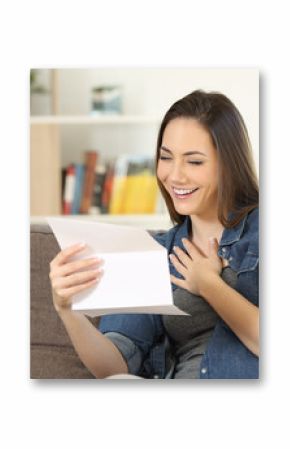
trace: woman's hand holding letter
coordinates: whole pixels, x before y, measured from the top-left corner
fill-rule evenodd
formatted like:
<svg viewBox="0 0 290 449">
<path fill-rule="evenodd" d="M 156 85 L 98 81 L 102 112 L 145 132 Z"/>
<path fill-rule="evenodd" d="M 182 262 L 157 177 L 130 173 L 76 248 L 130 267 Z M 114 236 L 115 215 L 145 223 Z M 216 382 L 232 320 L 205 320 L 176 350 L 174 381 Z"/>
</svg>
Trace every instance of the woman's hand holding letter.
<svg viewBox="0 0 290 449">
<path fill-rule="evenodd" d="M 72 296 L 83 291 L 99 282 L 103 272 L 100 268 L 103 261 L 98 258 L 90 258 L 71 261 L 71 258 L 80 252 L 85 249 L 85 244 L 76 244 L 65 249 L 59 252 L 55 258 L 50 262 L 50 273 L 49 275 L 51 283 L 53 296 L 53 303 L 57 313 L 64 309 L 70 309 L 72 304 Z"/>
</svg>

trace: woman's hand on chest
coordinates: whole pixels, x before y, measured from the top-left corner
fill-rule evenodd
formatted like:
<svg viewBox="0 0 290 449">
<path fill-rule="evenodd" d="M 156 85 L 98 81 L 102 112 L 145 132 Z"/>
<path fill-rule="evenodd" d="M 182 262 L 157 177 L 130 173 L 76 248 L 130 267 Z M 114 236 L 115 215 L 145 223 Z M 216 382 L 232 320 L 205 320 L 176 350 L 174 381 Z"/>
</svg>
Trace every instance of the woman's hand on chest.
<svg viewBox="0 0 290 449">
<path fill-rule="evenodd" d="M 176 285 L 189 291 L 194 294 L 201 295 L 201 292 L 205 283 L 214 282 L 214 279 L 219 276 L 223 267 L 226 266 L 227 262 L 222 260 L 217 254 L 218 248 L 218 243 L 216 239 L 211 239 L 209 242 L 209 251 L 207 256 L 199 250 L 195 244 L 186 239 L 182 239 L 182 242 L 187 252 L 176 246 L 173 247 L 174 253 L 169 255 L 171 261 L 178 273 L 182 275 L 184 279 L 180 279 L 172 275 L 171 276 L 171 281 Z"/>
</svg>

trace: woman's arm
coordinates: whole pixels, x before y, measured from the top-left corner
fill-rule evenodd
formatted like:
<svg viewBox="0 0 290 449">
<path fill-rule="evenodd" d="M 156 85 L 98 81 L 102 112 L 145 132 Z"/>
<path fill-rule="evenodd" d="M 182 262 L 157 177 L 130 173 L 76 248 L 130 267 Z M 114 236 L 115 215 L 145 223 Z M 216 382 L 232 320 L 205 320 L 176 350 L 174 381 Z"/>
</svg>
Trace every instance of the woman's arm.
<svg viewBox="0 0 290 449">
<path fill-rule="evenodd" d="M 57 312 L 62 320 L 78 356 L 90 372 L 97 378 L 104 378 L 111 375 L 128 373 L 127 365 L 121 354 L 114 344 L 109 339 L 93 326 L 93 324 L 83 315 L 68 309 L 64 309 Z"/>
<path fill-rule="evenodd" d="M 223 281 L 222 277 L 214 276 L 202 285 L 201 296 L 208 301 L 208 302 L 250 351 L 259 357 L 259 308 L 254 305 L 239 293 Z"/>
<path fill-rule="evenodd" d="M 62 251 L 60 251 L 50 264 L 50 277 L 52 289 L 53 303 L 58 314 L 62 320 L 75 349 L 83 363 L 94 376 L 98 378 L 103 378 L 111 375 L 123 373 L 128 373 L 127 365 L 121 354 L 114 344 L 92 325 L 90 321 L 84 316 L 71 310 L 72 296 L 92 286 L 100 281 L 102 270 L 100 270 L 101 260 L 97 259 L 85 259 L 74 261 L 70 261 L 71 257 L 84 249 L 84 245 L 75 245 Z"/>
<path fill-rule="evenodd" d="M 209 256 L 205 257 L 197 248 L 194 244 L 184 238 L 183 243 L 189 255 L 179 248 L 174 248 L 176 255 L 170 255 L 171 260 L 177 271 L 182 275 L 184 279 L 179 279 L 174 276 L 170 276 L 173 283 L 187 290 L 204 298 L 227 324 L 248 349 L 256 355 L 259 353 L 259 309 L 235 290 L 226 284 L 219 275 L 222 268 L 222 262 L 217 253 L 218 245 L 216 240 L 211 242 Z"/>
</svg>

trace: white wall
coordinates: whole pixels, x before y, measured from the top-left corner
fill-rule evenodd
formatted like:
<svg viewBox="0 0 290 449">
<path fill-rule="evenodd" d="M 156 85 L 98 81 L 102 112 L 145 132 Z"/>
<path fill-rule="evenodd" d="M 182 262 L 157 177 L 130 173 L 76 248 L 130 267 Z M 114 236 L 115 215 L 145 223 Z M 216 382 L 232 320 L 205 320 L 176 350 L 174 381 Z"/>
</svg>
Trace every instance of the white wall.
<svg viewBox="0 0 290 449">
<path fill-rule="evenodd" d="M 90 114 L 91 88 L 103 84 L 117 84 L 123 86 L 123 113 L 128 114 L 142 114 L 155 115 L 161 118 L 174 101 L 196 89 L 220 91 L 229 97 L 236 105 L 243 116 L 247 126 L 253 148 L 257 171 L 259 156 L 259 72 L 255 69 L 223 69 L 165 68 L 100 68 L 96 69 L 59 69 L 60 97 L 60 114 Z M 79 160 L 81 151 L 90 148 L 98 148 L 103 154 L 105 158 L 123 152 L 154 153 L 158 126 L 145 125 L 104 125 L 100 127 L 96 127 L 91 126 L 63 127 L 62 131 L 63 145 L 63 164 Z"/>
</svg>

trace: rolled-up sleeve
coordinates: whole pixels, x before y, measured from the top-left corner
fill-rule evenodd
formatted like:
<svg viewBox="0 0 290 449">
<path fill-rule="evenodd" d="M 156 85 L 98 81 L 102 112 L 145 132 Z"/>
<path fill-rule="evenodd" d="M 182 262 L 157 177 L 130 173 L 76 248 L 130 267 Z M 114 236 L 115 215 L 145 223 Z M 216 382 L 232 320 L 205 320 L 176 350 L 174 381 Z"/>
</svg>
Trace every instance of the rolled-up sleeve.
<svg viewBox="0 0 290 449">
<path fill-rule="evenodd" d="M 115 332 L 108 332 L 104 334 L 104 335 L 111 340 L 114 345 L 115 345 L 122 355 L 126 362 L 128 367 L 128 372 L 131 374 L 138 374 L 141 368 L 143 360 L 144 355 L 137 345 L 129 338 L 119 333 Z"/>
</svg>

